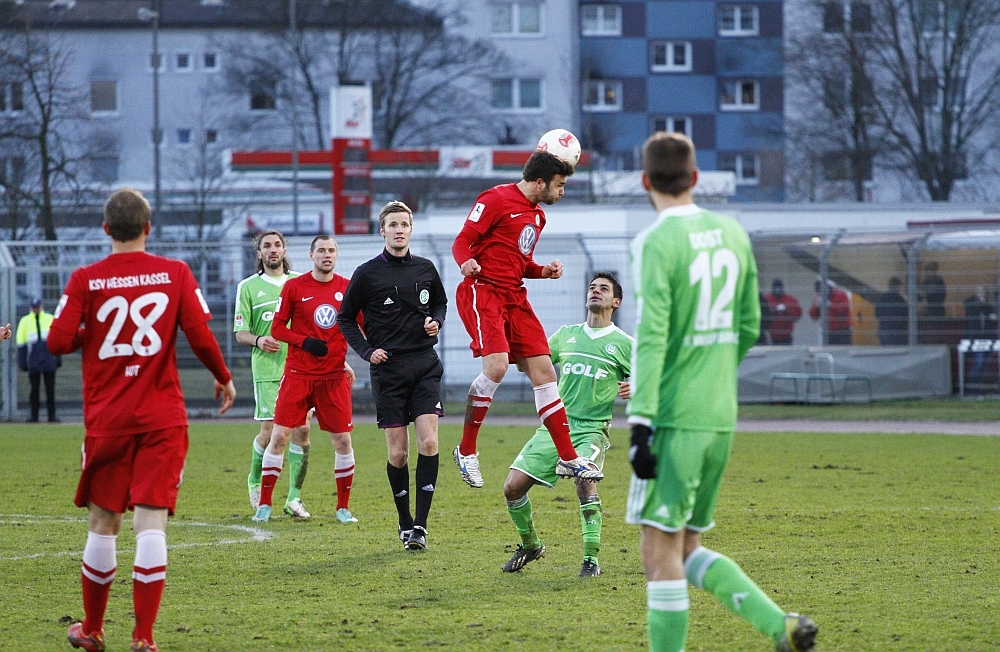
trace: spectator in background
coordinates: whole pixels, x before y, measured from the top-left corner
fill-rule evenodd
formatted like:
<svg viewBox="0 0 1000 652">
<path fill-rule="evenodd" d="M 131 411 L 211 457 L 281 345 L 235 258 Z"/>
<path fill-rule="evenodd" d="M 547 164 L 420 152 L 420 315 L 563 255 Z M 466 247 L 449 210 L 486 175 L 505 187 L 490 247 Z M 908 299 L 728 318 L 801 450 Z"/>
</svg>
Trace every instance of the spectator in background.
<svg viewBox="0 0 1000 652">
<path fill-rule="evenodd" d="M 827 318 L 828 344 L 833 345 L 852 344 L 851 317 L 851 304 L 850 299 L 846 292 L 830 284 L 828 297 Z M 814 286 L 816 294 L 809 311 L 809 315 L 815 321 L 819 321 L 821 314 L 821 304 L 823 299 L 822 290 L 822 282 L 817 280 Z"/>
<path fill-rule="evenodd" d="M 21 370 L 28 372 L 30 384 L 30 417 L 27 422 L 38 422 L 40 409 L 40 382 L 45 379 L 47 416 L 50 423 L 58 422 L 55 410 L 55 371 L 62 364 L 61 357 L 50 353 L 46 344 L 53 319 L 53 315 L 45 311 L 41 299 L 35 298 L 31 303 L 31 311 L 20 319 L 15 340 L 18 347 L 18 365 Z"/>
<path fill-rule="evenodd" d="M 772 343 L 769 329 L 773 321 L 774 316 L 769 305 L 767 298 L 762 292 L 758 292 L 761 314 L 761 319 L 760 334 L 756 343 L 758 345 L 768 345 Z"/>
<path fill-rule="evenodd" d="M 888 283 L 888 291 L 880 295 L 876 301 L 875 316 L 878 321 L 878 337 L 881 345 L 905 345 L 908 341 L 907 333 L 908 329 L 908 305 L 901 293 L 902 283 L 898 277 L 892 277 Z"/>
<path fill-rule="evenodd" d="M 772 293 L 766 296 L 772 315 L 772 320 L 767 328 L 772 344 L 777 345 L 791 345 L 795 323 L 802 317 L 802 309 L 796 298 L 784 292 L 783 281 L 779 278 L 775 278 L 772 283 Z M 762 324 L 762 330 L 766 327 Z"/>
<path fill-rule="evenodd" d="M 975 294 L 967 298 L 964 302 L 966 321 L 966 337 L 973 340 L 978 339 L 998 339 L 998 322 L 997 307 L 995 303 L 989 301 L 986 285 L 978 284 L 975 288 Z M 986 372 L 987 351 L 972 351 L 972 368 L 969 373 L 969 382 L 981 382 L 985 380 Z"/>
<path fill-rule="evenodd" d="M 945 282 L 938 272 L 939 266 L 937 262 L 928 262 L 924 268 L 924 276 L 920 286 L 920 297 L 925 303 L 923 314 L 924 317 L 940 318 L 945 316 L 945 301 L 947 292 Z"/>
</svg>

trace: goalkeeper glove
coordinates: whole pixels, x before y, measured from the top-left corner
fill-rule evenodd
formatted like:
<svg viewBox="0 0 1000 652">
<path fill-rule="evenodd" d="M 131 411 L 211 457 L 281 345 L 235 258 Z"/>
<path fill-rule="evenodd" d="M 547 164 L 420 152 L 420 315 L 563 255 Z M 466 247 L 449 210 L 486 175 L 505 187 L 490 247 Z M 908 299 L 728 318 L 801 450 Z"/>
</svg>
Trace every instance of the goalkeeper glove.
<svg viewBox="0 0 1000 652">
<path fill-rule="evenodd" d="M 657 457 L 651 453 L 650 446 L 654 431 L 648 426 L 640 424 L 634 424 L 631 429 L 631 446 L 629 452 L 629 459 L 635 474 L 638 478 L 646 480 L 655 478 L 657 471 Z"/>
<path fill-rule="evenodd" d="M 307 337 L 302 344 L 302 348 L 309 353 L 317 357 L 324 357 L 328 352 L 328 347 L 326 342 L 317 338 Z"/>
</svg>

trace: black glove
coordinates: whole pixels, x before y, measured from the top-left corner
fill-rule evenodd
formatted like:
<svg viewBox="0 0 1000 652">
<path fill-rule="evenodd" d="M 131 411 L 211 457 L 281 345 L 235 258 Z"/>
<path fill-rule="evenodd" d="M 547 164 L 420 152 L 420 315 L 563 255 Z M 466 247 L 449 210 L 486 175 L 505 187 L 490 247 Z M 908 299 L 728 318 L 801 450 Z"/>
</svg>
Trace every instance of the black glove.
<svg viewBox="0 0 1000 652">
<path fill-rule="evenodd" d="M 635 474 L 638 478 L 646 480 L 656 478 L 657 468 L 657 459 L 650 449 L 650 445 L 653 435 L 653 431 L 648 425 L 634 424 L 631 429 L 631 446 L 629 452 L 629 459 Z"/>
<path fill-rule="evenodd" d="M 307 337 L 302 344 L 302 348 L 309 353 L 317 357 L 322 357 L 328 354 L 328 347 L 326 342 L 317 338 Z"/>
</svg>

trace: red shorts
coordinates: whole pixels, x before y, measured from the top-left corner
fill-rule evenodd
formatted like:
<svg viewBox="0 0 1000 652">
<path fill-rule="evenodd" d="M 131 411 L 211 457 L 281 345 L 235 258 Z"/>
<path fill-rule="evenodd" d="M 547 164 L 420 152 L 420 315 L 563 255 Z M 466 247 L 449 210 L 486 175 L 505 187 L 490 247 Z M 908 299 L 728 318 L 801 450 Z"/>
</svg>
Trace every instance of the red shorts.
<svg viewBox="0 0 1000 652">
<path fill-rule="evenodd" d="M 323 379 L 305 378 L 295 373 L 285 373 L 280 384 L 274 414 L 274 425 L 290 428 L 294 428 L 304 424 L 309 409 L 315 406 L 317 419 L 322 430 L 331 433 L 344 433 L 353 430 L 352 415 L 352 386 L 348 375 L 344 373 L 333 379 Z"/>
<path fill-rule="evenodd" d="M 183 425 L 146 433 L 117 436 L 85 437 L 82 449 L 81 474 L 74 503 L 77 507 L 84 507 L 91 503 L 115 513 L 123 513 L 137 505 L 168 509 L 173 515 L 189 444 L 187 426 Z"/>
<path fill-rule="evenodd" d="M 466 278 L 457 288 L 456 301 L 459 314 L 472 340 L 470 347 L 475 357 L 497 353 L 508 353 L 510 359 L 550 355 L 546 333 L 527 300 L 527 290 L 522 287 L 513 291 L 501 289 L 489 283 Z"/>
</svg>

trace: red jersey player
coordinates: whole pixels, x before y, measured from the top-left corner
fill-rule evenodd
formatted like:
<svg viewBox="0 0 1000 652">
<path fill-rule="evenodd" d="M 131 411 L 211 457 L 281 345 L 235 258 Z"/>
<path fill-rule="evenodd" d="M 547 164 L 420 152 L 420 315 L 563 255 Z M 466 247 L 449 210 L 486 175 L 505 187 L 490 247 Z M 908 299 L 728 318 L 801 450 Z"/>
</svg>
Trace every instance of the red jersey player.
<svg viewBox="0 0 1000 652">
<path fill-rule="evenodd" d="M 47 342 L 51 352 L 60 356 L 82 348 L 83 400 L 86 435 L 83 447 L 82 470 L 74 504 L 89 509 L 89 532 L 83 554 L 82 577 L 85 620 L 72 625 L 67 633 L 71 645 L 90 651 L 104 650 L 103 618 L 116 568 L 116 540 L 126 509 L 133 509 L 136 544 L 133 577 L 134 614 L 133 651 L 157 650 L 152 632 L 164 586 L 167 562 L 166 529 L 168 514 L 173 514 L 188 447 L 187 416 L 176 364 L 175 345 L 180 326 L 197 356 L 215 377 L 216 398 L 224 394 L 220 414 L 232 405 L 236 390 L 217 343 L 209 327 L 210 311 L 186 263 L 145 253 L 145 244 L 150 228 L 150 205 L 139 192 L 126 188 L 113 193 L 104 207 L 104 229 L 112 238 L 111 256 L 73 272 L 59 303 Z"/>
<path fill-rule="evenodd" d="M 295 427 L 304 423 L 309 407 L 315 407 L 320 428 L 330 434 L 335 448 L 335 477 L 337 485 L 337 520 L 346 523 L 357 521 L 348 508 L 355 463 L 350 433 L 353 427 L 351 389 L 356 375 L 346 361 L 347 343 L 337 324 L 337 316 L 350 280 L 334 273 L 338 250 L 334 239 L 327 235 L 317 235 L 311 243 L 310 256 L 314 264 L 313 272 L 291 278 L 283 285 L 271 327 L 273 338 L 290 344 L 276 403 L 272 436 L 263 456 L 260 503 L 252 520 L 265 523 L 270 517 L 273 489 L 281 472 L 284 450 Z"/>
<path fill-rule="evenodd" d="M 483 371 L 473 382 L 469 390 L 462 441 L 453 454 L 464 482 L 475 488 L 483 486 L 476 447 L 478 432 L 497 388 L 513 359 L 532 382 L 538 415 L 550 433 L 560 458 L 556 471 L 560 476 L 599 481 L 604 475 L 591 460 L 578 456 L 571 441 L 566 414 L 558 392 L 546 334 L 528 302 L 522 278 L 560 278 L 564 269 L 558 258 L 544 267 L 533 260 L 533 251 L 546 220 L 540 203 L 553 204 L 562 197 L 566 180 L 574 171 L 570 164 L 548 152 L 537 150 L 527 161 L 520 182 L 497 186 L 480 194 L 453 245 L 452 253 L 464 277 L 455 294 L 459 315 L 472 339 L 471 348 L 474 356 L 483 358 Z"/>
</svg>

